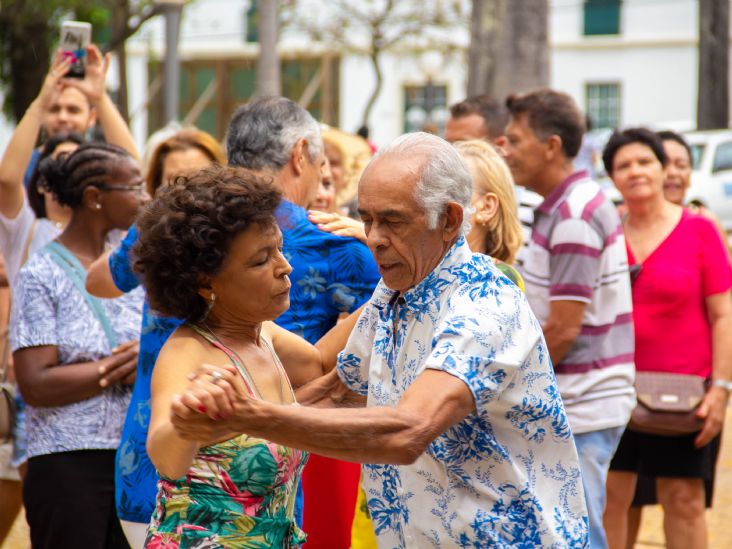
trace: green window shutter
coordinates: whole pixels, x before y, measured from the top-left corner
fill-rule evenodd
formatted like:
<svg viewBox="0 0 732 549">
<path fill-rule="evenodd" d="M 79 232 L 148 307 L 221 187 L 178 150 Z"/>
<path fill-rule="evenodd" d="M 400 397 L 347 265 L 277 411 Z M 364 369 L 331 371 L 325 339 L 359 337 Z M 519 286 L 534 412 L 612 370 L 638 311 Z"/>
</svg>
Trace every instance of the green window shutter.
<svg viewBox="0 0 732 549">
<path fill-rule="evenodd" d="M 258 22 L 259 18 L 258 9 L 258 0 L 250 0 L 250 5 L 246 13 L 246 42 L 254 43 L 258 43 Z"/>
<path fill-rule="evenodd" d="M 620 33 L 620 22 L 621 0 L 585 0 L 584 5 L 584 35 L 616 35 Z"/>
</svg>

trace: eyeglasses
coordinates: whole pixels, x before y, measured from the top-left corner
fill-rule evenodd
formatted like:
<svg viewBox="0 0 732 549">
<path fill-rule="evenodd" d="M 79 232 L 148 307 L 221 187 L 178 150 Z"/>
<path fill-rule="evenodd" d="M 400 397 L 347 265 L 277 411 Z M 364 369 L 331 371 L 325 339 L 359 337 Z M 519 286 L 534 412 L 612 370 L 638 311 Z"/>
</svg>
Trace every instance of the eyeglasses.
<svg viewBox="0 0 732 549">
<path fill-rule="evenodd" d="M 93 185 L 101 190 L 113 191 L 112 190 L 124 192 L 131 192 L 138 196 L 142 196 L 146 191 L 146 187 L 145 182 L 141 182 L 135 185 L 117 185 L 101 183 L 99 184 L 95 184 Z"/>
</svg>

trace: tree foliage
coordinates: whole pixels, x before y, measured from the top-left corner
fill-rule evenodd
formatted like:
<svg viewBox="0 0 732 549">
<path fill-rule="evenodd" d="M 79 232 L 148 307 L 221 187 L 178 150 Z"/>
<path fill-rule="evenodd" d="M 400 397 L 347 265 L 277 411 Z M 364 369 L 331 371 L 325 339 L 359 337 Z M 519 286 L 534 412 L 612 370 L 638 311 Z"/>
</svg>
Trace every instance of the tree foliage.
<svg viewBox="0 0 732 549">
<path fill-rule="evenodd" d="M 372 109 L 380 93 L 383 81 L 382 53 L 399 50 L 416 52 L 437 49 L 446 53 L 461 49 L 461 45 L 454 41 L 454 29 L 466 25 L 469 14 L 469 4 L 460 0 L 362 0 L 332 0 L 324 7 L 311 0 L 284 0 L 283 5 L 283 32 L 303 32 L 311 39 L 333 50 L 366 56 L 370 61 L 377 81 L 362 114 L 362 123 L 367 124 Z"/>
<path fill-rule="evenodd" d="M 105 51 L 116 51 L 119 59 L 125 40 L 137 31 L 144 22 L 160 12 L 152 0 L 98 0 L 92 3 L 87 0 L 3 0 L 0 9 L 0 85 L 4 92 L 3 111 L 10 119 L 19 120 L 37 94 L 50 64 L 52 52 L 58 44 L 60 24 L 62 20 L 75 19 L 92 22 L 93 28 L 93 39 Z M 123 85 L 121 90 L 126 102 L 126 89 Z M 120 83 L 126 83 L 126 78 L 121 74 Z"/>
</svg>

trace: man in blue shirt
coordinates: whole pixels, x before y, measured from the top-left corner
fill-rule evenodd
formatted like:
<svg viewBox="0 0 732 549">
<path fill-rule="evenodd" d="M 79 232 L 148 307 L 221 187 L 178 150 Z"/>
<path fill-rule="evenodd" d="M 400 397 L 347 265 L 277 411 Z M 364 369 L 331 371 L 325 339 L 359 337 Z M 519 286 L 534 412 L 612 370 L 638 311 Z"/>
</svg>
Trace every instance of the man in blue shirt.
<svg viewBox="0 0 732 549">
<path fill-rule="evenodd" d="M 284 198 L 277 214 L 284 241 L 284 255 L 293 267 L 290 309 L 275 321 L 281 326 L 300 335 L 313 344 L 335 324 L 341 312 L 353 312 L 369 299 L 381 276 L 367 247 L 357 239 L 335 236 L 320 230 L 308 220 L 306 208 L 314 201 L 320 181 L 324 157 L 319 125 L 307 111 L 289 99 L 278 97 L 264 97 L 252 101 L 240 107 L 233 115 L 227 132 L 226 145 L 229 164 L 250 169 L 271 175 L 274 184 L 283 192 Z"/>
</svg>

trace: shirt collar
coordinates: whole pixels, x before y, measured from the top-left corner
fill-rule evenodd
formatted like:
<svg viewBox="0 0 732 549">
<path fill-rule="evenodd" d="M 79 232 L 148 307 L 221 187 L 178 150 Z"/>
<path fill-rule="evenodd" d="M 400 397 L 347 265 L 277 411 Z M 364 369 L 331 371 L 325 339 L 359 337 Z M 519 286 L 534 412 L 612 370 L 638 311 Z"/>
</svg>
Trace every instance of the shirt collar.
<svg viewBox="0 0 732 549">
<path fill-rule="evenodd" d="M 588 171 L 581 170 L 573 173 L 568 177 L 557 187 L 552 191 L 536 209 L 536 210 L 548 215 L 551 215 L 563 201 L 563 198 L 574 184 L 581 180 L 589 177 Z"/>
<path fill-rule="evenodd" d="M 382 280 L 374 293 L 374 304 L 380 309 L 391 306 L 398 300 L 399 304 L 416 313 L 425 312 L 431 303 L 435 303 L 441 294 L 444 287 L 452 283 L 455 277 L 450 273 L 457 266 L 462 265 L 470 261 L 472 253 L 467 244 L 465 237 L 461 235 L 445 255 L 435 269 L 416 285 L 402 294 L 387 287 Z"/>
</svg>

